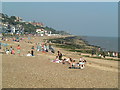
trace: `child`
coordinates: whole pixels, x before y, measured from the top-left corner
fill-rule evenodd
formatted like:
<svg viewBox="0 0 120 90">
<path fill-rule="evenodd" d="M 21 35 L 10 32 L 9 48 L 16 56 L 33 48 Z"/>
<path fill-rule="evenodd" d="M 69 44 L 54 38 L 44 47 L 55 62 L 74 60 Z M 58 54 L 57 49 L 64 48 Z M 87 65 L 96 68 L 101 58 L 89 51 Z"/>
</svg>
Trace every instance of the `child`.
<svg viewBox="0 0 120 90">
<path fill-rule="evenodd" d="M 15 55 L 15 52 L 13 48 L 12 50 L 12 54 Z"/>
<path fill-rule="evenodd" d="M 6 49 L 6 53 L 8 56 L 9 52 L 8 48 L 6 48 Z"/>
<path fill-rule="evenodd" d="M 32 56 L 29 50 L 27 56 Z"/>
</svg>

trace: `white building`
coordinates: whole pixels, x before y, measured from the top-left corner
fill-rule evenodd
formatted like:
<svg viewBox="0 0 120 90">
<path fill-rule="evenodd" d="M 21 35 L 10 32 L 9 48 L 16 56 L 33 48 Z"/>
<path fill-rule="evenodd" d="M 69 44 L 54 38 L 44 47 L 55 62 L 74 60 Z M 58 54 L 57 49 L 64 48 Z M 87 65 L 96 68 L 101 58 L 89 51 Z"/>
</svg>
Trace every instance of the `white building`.
<svg viewBox="0 0 120 90">
<path fill-rule="evenodd" d="M 15 33 L 15 27 L 13 25 L 11 28 L 11 32 L 12 34 Z"/>
<path fill-rule="evenodd" d="M 36 29 L 36 31 L 39 35 L 40 33 L 40 36 L 45 36 L 43 35 L 47 36 L 51 36 L 51 31 L 49 31 L 42 29 Z"/>
<path fill-rule="evenodd" d="M 39 34 L 41 35 L 39 36 L 44 36 L 45 34 L 45 30 L 43 29 L 36 29 L 36 33 Z"/>
<path fill-rule="evenodd" d="M 48 36 L 51 36 L 52 34 L 52 32 L 50 30 Z"/>
</svg>

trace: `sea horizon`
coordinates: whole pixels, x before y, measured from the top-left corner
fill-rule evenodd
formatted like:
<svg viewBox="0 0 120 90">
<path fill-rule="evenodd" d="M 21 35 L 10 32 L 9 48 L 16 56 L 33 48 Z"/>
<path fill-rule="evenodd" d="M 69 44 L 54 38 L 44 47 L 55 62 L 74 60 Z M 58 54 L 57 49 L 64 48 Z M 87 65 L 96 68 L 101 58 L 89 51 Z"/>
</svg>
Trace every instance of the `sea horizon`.
<svg viewBox="0 0 120 90">
<path fill-rule="evenodd" d="M 118 47 L 118 37 L 111 36 L 113 37 L 107 36 L 82 36 L 78 35 L 81 37 L 82 37 L 82 39 L 88 42 L 88 44 L 100 47 L 105 51 L 110 51 L 119 52 Z"/>
</svg>

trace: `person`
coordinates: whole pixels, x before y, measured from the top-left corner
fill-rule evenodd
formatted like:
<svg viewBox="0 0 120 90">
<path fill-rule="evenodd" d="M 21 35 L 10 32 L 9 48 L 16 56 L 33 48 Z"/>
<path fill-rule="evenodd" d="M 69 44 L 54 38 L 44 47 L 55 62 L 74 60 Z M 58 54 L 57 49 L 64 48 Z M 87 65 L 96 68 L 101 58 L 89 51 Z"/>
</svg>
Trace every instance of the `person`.
<svg viewBox="0 0 120 90">
<path fill-rule="evenodd" d="M 79 65 L 81 69 L 85 68 L 85 62 L 83 61 L 79 61 Z"/>
<path fill-rule="evenodd" d="M 46 47 L 49 53 L 49 44 L 47 42 Z"/>
<path fill-rule="evenodd" d="M 69 65 L 71 62 L 72 58 L 68 57 L 70 58 L 68 58 L 64 61 L 67 62 Z"/>
<path fill-rule="evenodd" d="M 44 47 L 44 51 L 47 52 L 48 52 L 47 47 L 45 42 Z"/>
<path fill-rule="evenodd" d="M 2 46 L 1 43 L 0 41 L 0 43 L 0 50 Z"/>
<path fill-rule="evenodd" d="M 80 57 L 80 59 L 78 63 L 76 63 L 76 66 L 80 68 L 81 69 L 85 68 L 85 66 L 86 60 L 82 57 Z"/>
<path fill-rule="evenodd" d="M 106 55 L 105 52 L 103 51 L 102 55 L 105 59 Z"/>
<path fill-rule="evenodd" d="M 34 56 L 34 52 L 35 51 L 31 50 L 31 55 Z"/>
<path fill-rule="evenodd" d="M 69 69 L 72 69 L 70 68 L 75 69 L 80 69 L 80 64 L 71 58 L 68 59 L 70 59 L 69 62 L 70 66 Z"/>
<path fill-rule="evenodd" d="M 12 54 L 15 55 L 15 51 L 13 47 L 12 52 Z"/>
<path fill-rule="evenodd" d="M 62 64 L 65 64 L 66 60 L 66 59 L 65 57 L 62 61 Z"/>
<path fill-rule="evenodd" d="M 54 53 L 55 53 L 55 51 L 53 47 L 51 45 L 51 52 Z"/>
<path fill-rule="evenodd" d="M 94 54 L 94 50 L 93 48 L 91 55 L 92 57 Z"/>
<path fill-rule="evenodd" d="M 50 43 L 49 42 L 48 48 L 49 46 L 49 50 L 53 53 L 55 53 L 55 51 L 53 47 L 52 47 Z"/>
<path fill-rule="evenodd" d="M 34 50 L 34 46 L 33 45 L 31 49 Z"/>
<path fill-rule="evenodd" d="M 12 55 L 12 49 L 13 49 L 11 45 L 10 47 L 10 52 Z"/>
<path fill-rule="evenodd" d="M 116 52 L 115 56 L 118 57 L 118 52 Z"/>
<path fill-rule="evenodd" d="M 5 51 L 8 56 L 9 53 L 9 49 L 7 47 Z"/>
<path fill-rule="evenodd" d="M 45 50 L 44 49 L 44 43 L 42 43 L 41 45 L 42 49 L 43 54 Z"/>
<path fill-rule="evenodd" d="M 71 68 L 73 65 L 72 66 L 73 60 L 72 58 L 69 58 L 69 61 L 68 61 L 70 65 Z"/>
<path fill-rule="evenodd" d="M 37 51 L 40 51 L 40 46 L 38 42 L 37 47 Z"/>
<path fill-rule="evenodd" d="M 76 67 L 76 64 L 75 60 L 72 60 L 71 65 L 72 67 Z"/>
<path fill-rule="evenodd" d="M 107 55 L 110 56 L 110 52 L 108 51 Z"/>
<path fill-rule="evenodd" d="M 17 52 L 20 57 L 20 48 L 21 50 L 20 45 L 18 45 L 17 48 Z"/>
<path fill-rule="evenodd" d="M 59 50 L 58 53 L 59 60 L 62 60 L 62 54 Z"/>
<path fill-rule="evenodd" d="M 114 53 L 113 51 L 112 56 L 115 57 L 115 52 Z"/>
<path fill-rule="evenodd" d="M 86 61 L 83 57 L 82 57 L 81 56 L 79 61 L 87 62 Z"/>
<path fill-rule="evenodd" d="M 32 56 L 30 52 L 31 51 L 28 51 L 27 56 Z"/>
</svg>

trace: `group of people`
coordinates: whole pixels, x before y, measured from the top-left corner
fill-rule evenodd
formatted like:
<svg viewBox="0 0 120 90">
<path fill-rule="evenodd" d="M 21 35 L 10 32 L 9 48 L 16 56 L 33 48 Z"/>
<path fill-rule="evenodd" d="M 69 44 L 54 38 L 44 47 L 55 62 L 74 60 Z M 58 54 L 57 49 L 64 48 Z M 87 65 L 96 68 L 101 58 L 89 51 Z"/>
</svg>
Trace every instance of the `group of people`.
<svg viewBox="0 0 120 90">
<path fill-rule="evenodd" d="M 85 68 L 85 66 L 86 60 L 82 57 L 81 56 L 79 60 L 75 60 L 70 57 L 68 58 L 64 58 L 63 60 L 62 56 L 63 56 L 61 52 L 59 51 L 58 50 L 57 55 L 54 61 L 53 59 L 51 62 L 58 63 L 66 64 L 70 65 L 69 69 L 81 69 Z"/>
<path fill-rule="evenodd" d="M 26 53 L 27 55 L 25 56 L 34 56 L 34 52 L 36 51 L 40 51 L 44 53 L 46 52 L 50 52 L 55 53 L 55 51 L 53 47 L 50 42 L 46 41 L 44 42 L 39 42 L 35 44 L 37 45 L 33 45 L 31 48 L 31 50 L 30 50 Z M 20 50 L 20 45 L 19 45 L 15 48 L 14 49 L 11 45 L 10 48 L 8 44 L 0 43 L 0 49 L 3 45 L 5 48 L 3 50 L 6 54 L 10 54 L 8 53 L 15 55 L 16 54 L 16 50 L 17 48 L 17 52 L 20 57 L 21 48 Z M 23 40 L 25 38 L 18 37 L 14 38 L 16 37 L 9 38 L 9 39 L 4 37 L 0 40 L 5 41 L 10 41 L 19 42 Z M 28 41 L 27 43 L 34 44 L 31 42 L 31 38 L 29 36 Z"/>
<path fill-rule="evenodd" d="M 55 53 L 55 51 L 51 44 L 47 42 L 43 43 L 40 43 L 42 44 L 38 43 L 36 45 L 36 50 L 38 51 L 47 52 L 51 51 L 49 52 Z"/>
<path fill-rule="evenodd" d="M 52 45 L 51 44 L 46 42 L 47 43 L 42 42 L 40 45 L 40 43 L 36 43 L 36 49 L 34 45 L 33 47 L 32 45 L 31 50 L 30 52 L 29 50 L 27 56 L 34 56 L 35 48 L 37 52 L 41 52 L 40 51 L 44 53 L 50 52 L 55 53 L 55 51 Z"/>
<path fill-rule="evenodd" d="M 119 53 L 118 52 L 110 51 L 104 51 L 100 49 L 98 51 L 94 50 L 92 50 L 91 55 L 91 56 L 96 55 L 100 57 L 101 57 L 105 58 L 106 56 L 111 57 L 119 57 Z"/>
<path fill-rule="evenodd" d="M 5 52 L 8 56 L 8 54 L 12 54 L 15 55 L 15 50 L 11 45 L 10 48 L 5 48 Z M 16 48 L 17 50 L 18 55 L 20 56 L 20 54 L 21 50 L 19 49 L 21 49 L 19 44 Z"/>
</svg>

